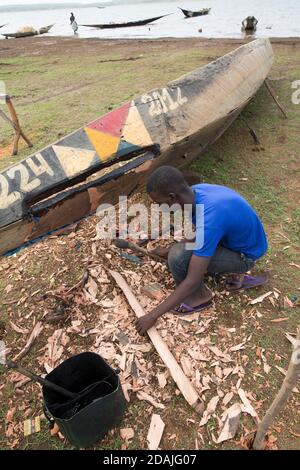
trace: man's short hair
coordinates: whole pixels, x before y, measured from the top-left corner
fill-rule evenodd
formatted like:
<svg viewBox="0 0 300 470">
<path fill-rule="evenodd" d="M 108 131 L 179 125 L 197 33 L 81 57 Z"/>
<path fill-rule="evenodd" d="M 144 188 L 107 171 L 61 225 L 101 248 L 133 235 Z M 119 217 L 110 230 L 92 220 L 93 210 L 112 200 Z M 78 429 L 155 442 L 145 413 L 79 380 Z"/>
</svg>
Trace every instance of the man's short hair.
<svg viewBox="0 0 300 470">
<path fill-rule="evenodd" d="M 178 193 L 186 191 L 189 187 L 181 171 L 174 167 L 170 166 L 161 166 L 154 171 L 149 177 L 147 183 L 147 193 L 157 193 L 163 195 L 167 195 L 171 193 Z"/>
</svg>

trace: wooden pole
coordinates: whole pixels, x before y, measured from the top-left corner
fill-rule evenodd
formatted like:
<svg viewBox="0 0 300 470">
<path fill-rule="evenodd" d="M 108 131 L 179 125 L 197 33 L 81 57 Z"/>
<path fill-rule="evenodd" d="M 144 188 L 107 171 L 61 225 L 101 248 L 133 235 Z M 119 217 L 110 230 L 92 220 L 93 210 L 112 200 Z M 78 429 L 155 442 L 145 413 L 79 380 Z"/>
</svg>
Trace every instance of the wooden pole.
<svg viewBox="0 0 300 470">
<path fill-rule="evenodd" d="M 288 117 L 285 111 L 282 106 L 279 102 L 277 98 L 273 89 L 267 80 L 266 78 L 264 81 L 264 82 L 267 89 L 278 107 L 286 119 L 288 119 Z"/>
<path fill-rule="evenodd" d="M 0 114 L 4 120 L 11 124 L 15 131 L 15 135 L 14 139 L 12 155 L 17 155 L 18 151 L 18 145 L 20 137 L 22 137 L 29 147 L 33 146 L 31 142 L 26 136 L 22 130 L 20 126 L 18 118 L 10 96 L 9 95 L 5 95 L 5 99 L 11 118 L 11 119 L 8 118 L 4 112 L 0 110 Z"/>
<path fill-rule="evenodd" d="M 163 361 L 168 368 L 172 377 L 188 403 L 198 411 L 203 411 L 202 403 L 199 403 L 199 397 L 197 393 L 179 365 L 166 344 L 155 327 L 151 327 L 147 332 L 156 350 Z M 131 307 L 138 318 L 143 317 L 146 313 L 136 298 L 123 277 L 118 273 L 113 271 L 109 271 L 112 276 L 125 295 Z"/>
<path fill-rule="evenodd" d="M 264 440 L 269 427 L 271 426 L 277 416 L 283 409 L 293 389 L 296 385 L 300 375 L 300 326 L 297 332 L 297 338 L 294 346 L 293 347 L 293 353 L 291 358 L 286 376 L 280 389 L 272 404 L 259 425 L 258 428 L 253 445 L 253 449 L 257 450 L 261 450 L 264 444 Z"/>
</svg>

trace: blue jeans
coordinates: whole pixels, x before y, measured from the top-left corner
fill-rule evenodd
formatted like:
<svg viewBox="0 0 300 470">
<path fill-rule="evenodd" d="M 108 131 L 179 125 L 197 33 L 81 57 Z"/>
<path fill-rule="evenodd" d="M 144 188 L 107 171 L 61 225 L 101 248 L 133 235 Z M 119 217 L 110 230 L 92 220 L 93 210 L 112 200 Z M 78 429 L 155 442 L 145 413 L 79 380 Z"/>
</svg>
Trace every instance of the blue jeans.
<svg viewBox="0 0 300 470">
<path fill-rule="evenodd" d="M 254 266 L 255 261 L 247 257 L 243 254 L 232 251 L 222 246 L 218 246 L 208 265 L 207 274 L 211 276 L 215 276 L 219 274 L 228 273 L 234 273 L 241 274 L 246 272 Z M 168 258 L 168 265 L 176 284 L 180 284 L 186 277 L 191 257 L 194 251 L 185 249 L 185 243 L 181 242 L 172 245 L 169 251 Z"/>
</svg>

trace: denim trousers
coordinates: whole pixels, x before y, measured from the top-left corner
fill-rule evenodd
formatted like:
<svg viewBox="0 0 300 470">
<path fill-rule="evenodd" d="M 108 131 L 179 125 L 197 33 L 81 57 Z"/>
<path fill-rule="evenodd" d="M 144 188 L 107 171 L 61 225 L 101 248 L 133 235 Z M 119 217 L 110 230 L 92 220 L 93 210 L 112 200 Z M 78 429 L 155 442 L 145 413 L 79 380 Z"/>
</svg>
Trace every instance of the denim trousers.
<svg viewBox="0 0 300 470">
<path fill-rule="evenodd" d="M 214 255 L 212 256 L 206 273 L 211 276 L 215 276 L 219 274 L 230 273 L 234 273 L 241 274 L 246 272 L 254 266 L 255 262 L 253 259 L 247 258 L 244 254 L 233 251 L 219 245 L 216 250 Z M 168 265 L 171 272 L 176 283 L 179 284 L 184 280 L 187 274 L 190 260 L 193 254 L 193 250 L 186 250 L 185 243 L 181 242 L 172 245 L 169 251 L 168 258 Z"/>
</svg>

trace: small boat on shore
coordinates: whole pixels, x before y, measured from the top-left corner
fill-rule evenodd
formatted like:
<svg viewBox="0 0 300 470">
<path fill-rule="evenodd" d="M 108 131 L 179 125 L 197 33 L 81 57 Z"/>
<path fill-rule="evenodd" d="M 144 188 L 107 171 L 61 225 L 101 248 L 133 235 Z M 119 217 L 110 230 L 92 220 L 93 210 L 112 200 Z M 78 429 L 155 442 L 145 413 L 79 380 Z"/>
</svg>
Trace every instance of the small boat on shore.
<svg viewBox="0 0 300 470">
<path fill-rule="evenodd" d="M 209 14 L 211 8 L 206 8 L 199 11 L 193 11 L 184 9 L 180 7 L 178 7 L 183 13 L 186 18 L 190 18 L 194 17 L 203 16 Z"/>
<path fill-rule="evenodd" d="M 271 68 L 273 60 L 273 52 L 269 39 L 257 39 L 238 48 L 203 67 L 198 68 L 160 88 L 149 91 L 91 122 L 80 129 L 0 172 L 0 255 L 9 254 L 94 213 L 101 203 L 116 204 L 120 195 L 127 196 L 141 190 L 149 173 L 161 165 L 184 166 L 200 155 L 223 134 L 254 96 L 265 80 Z"/>
<path fill-rule="evenodd" d="M 31 27 L 27 27 L 22 30 L 18 31 L 15 33 L 2 33 L 2 36 L 6 37 L 6 39 L 11 38 L 21 38 L 39 35 L 45 34 L 49 32 L 50 30 L 54 25 L 54 24 L 41 28 L 37 30 Z"/>
<path fill-rule="evenodd" d="M 143 26 L 149 24 L 162 18 L 169 15 L 161 15 L 163 16 L 154 17 L 147 19 L 143 20 L 135 21 L 120 23 L 97 24 L 88 24 L 90 25 L 84 24 L 80 26 L 95 28 L 102 29 L 110 29 L 115 28 L 130 27 Z"/>
</svg>

